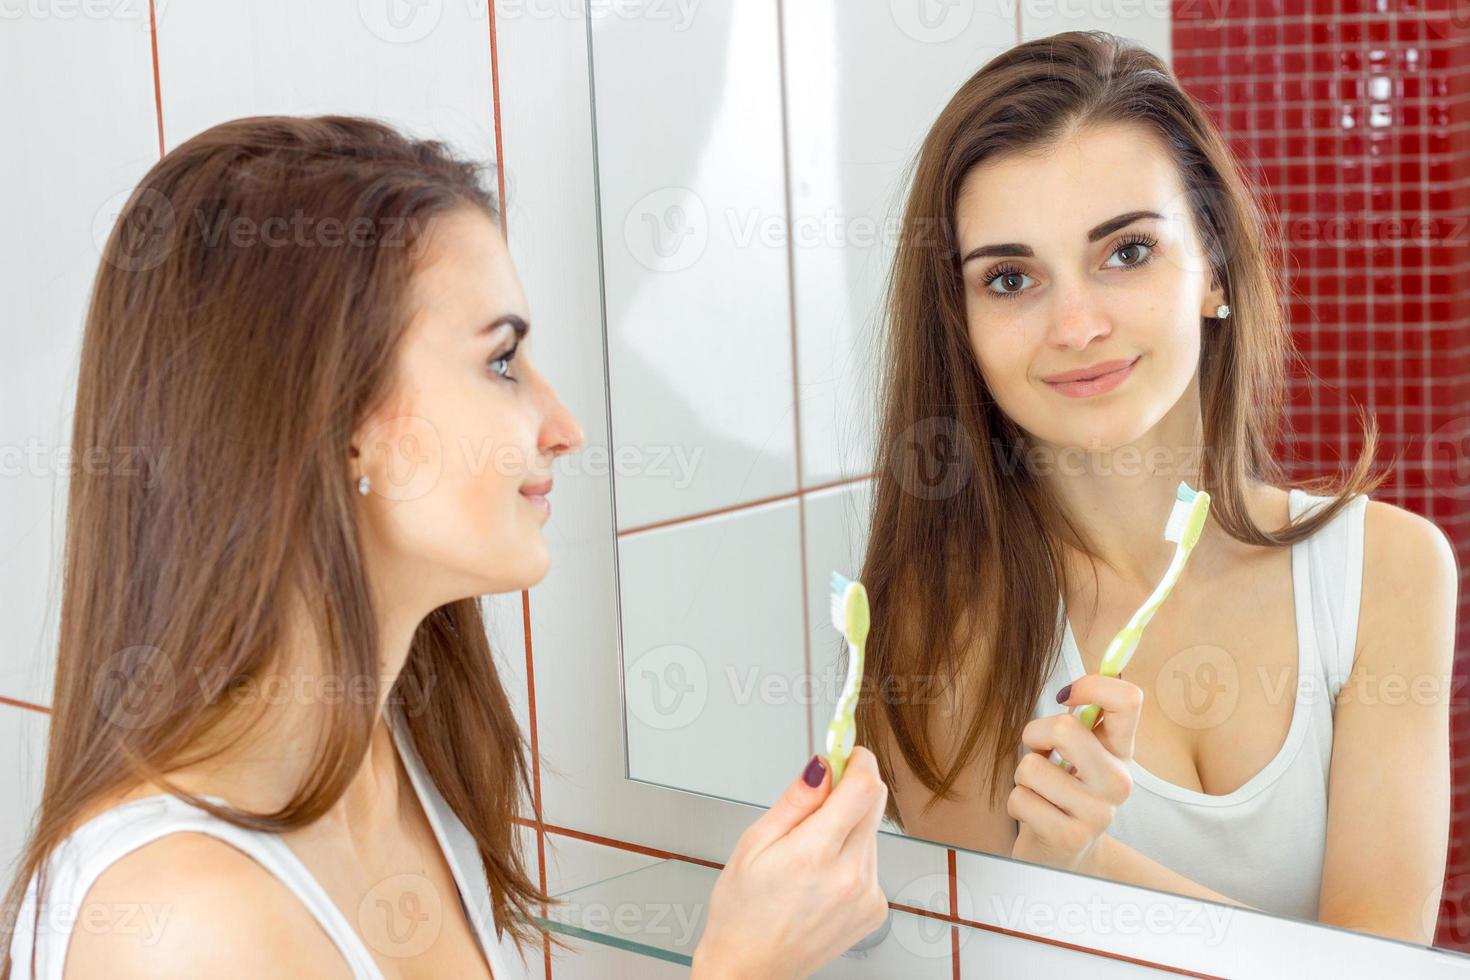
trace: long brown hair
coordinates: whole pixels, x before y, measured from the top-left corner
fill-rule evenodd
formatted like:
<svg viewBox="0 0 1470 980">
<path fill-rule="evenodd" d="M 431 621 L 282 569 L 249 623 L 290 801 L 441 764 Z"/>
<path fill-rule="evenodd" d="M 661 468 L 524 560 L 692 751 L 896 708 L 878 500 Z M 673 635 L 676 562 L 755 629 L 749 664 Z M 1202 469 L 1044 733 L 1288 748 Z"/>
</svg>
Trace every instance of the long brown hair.
<svg viewBox="0 0 1470 980">
<path fill-rule="evenodd" d="M 129 197 L 104 247 L 87 313 L 77 386 L 72 453 L 122 459 L 122 451 L 149 446 L 163 463 L 140 479 L 79 466 L 69 485 L 58 656 L 44 785 L 37 823 L 23 849 L 5 907 L 17 911 L 33 873 L 43 895 L 46 860 L 85 808 L 148 779 L 234 825 L 276 833 L 308 825 L 337 802 L 367 754 L 379 704 L 378 634 L 355 521 L 349 452 L 354 430 L 391 394 L 398 348 L 410 315 L 409 284 L 432 218 L 472 207 L 499 224 L 498 201 L 481 179 L 489 165 L 458 159 L 441 142 L 412 140 L 371 118 L 251 116 L 215 126 L 176 147 L 155 164 Z M 437 607 L 418 626 L 387 710 L 398 710 L 436 787 L 475 840 L 489 883 L 495 921 L 523 948 L 543 935 L 530 920 L 533 906 L 549 900 L 528 877 L 513 820 L 530 790 L 525 741 L 492 661 L 480 599 L 466 598 Z M 200 746 L 240 723 L 239 690 L 280 668 L 289 608 L 302 595 L 337 691 L 372 691 L 371 696 L 323 697 L 320 751 L 292 799 L 275 812 L 257 813 L 217 805 L 168 783 L 163 774 L 214 755 Z M 0 977 L 9 978 L 14 911 L 5 917 Z"/>
<path fill-rule="evenodd" d="M 1285 483 L 1273 449 L 1280 433 L 1286 364 L 1295 355 L 1278 292 L 1277 270 L 1264 238 L 1262 208 L 1248 190 L 1225 143 L 1206 115 L 1153 53 L 1105 32 L 1077 30 L 1022 43 L 994 58 L 961 86 L 932 125 L 916 158 L 887 291 L 885 337 L 869 542 L 861 575 L 872 605 L 872 627 L 857 718 L 858 738 L 876 753 L 884 780 L 892 784 L 894 759 L 885 734 L 935 801 L 951 797 L 959 773 L 988 745 L 990 801 L 998 806 L 1006 774 L 1059 647 L 1058 598 L 1067 585 L 1066 544 L 1096 558 L 1097 549 L 1068 518 L 1046 483 L 1017 461 L 1031 449 L 1025 432 L 1004 415 L 986 390 L 970 344 L 954 221 L 956 199 L 964 176 L 983 161 L 1011 152 L 1035 152 L 1075 129 L 1109 123 L 1142 123 L 1161 135 L 1171 151 L 1216 282 L 1225 289 L 1232 316 L 1203 330 L 1199 372 L 1203 432 L 1197 488 L 1211 493 L 1210 519 L 1241 543 L 1283 547 L 1313 534 L 1359 494 L 1372 491 L 1388 474 L 1370 475 L 1378 435 L 1375 419 L 1352 471 L 1341 481 L 1324 478 L 1291 485 L 1337 497 L 1313 515 L 1274 531 L 1256 526 L 1247 510 L 1249 482 Z M 932 739 L 933 682 L 952 690 L 966 680 L 957 751 L 945 765 Z M 948 456 L 940 473 L 916 443 Z M 890 795 L 887 817 L 902 827 L 896 800 Z M 980 662 L 978 650 L 1005 651 Z"/>
</svg>

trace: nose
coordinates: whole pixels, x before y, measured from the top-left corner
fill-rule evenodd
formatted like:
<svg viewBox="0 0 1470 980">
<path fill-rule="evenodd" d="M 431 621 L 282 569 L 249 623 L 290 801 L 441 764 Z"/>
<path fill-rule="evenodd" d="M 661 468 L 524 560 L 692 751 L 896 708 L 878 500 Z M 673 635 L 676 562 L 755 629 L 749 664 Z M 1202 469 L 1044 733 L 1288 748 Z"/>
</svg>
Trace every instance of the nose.
<svg viewBox="0 0 1470 980">
<path fill-rule="evenodd" d="M 1048 330 L 1047 342 L 1056 349 L 1067 350 L 1083 350 L 1097 337 L 1110 335 L 1112 327 L 1110 319 L 1089 296 L 1085 286 L 1080 285 L 1065 292 Z"/>
<path fill-rule="evenodd" d="M 585 435 L 579 422 L 562 401 L 549 383 L 542 379 L 543 398 L 545 406 L 545 412 L 538 440 L 538 448 L 546 455 L 553 458 L 576 451 L 583 446 Z"/>
</svg>

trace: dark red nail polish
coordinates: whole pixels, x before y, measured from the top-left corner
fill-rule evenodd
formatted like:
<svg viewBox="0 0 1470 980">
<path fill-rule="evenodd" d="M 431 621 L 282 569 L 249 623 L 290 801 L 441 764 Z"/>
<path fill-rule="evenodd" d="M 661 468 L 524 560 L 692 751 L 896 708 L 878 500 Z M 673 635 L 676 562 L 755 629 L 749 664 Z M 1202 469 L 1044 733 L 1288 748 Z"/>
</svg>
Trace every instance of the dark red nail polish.
<svg viewBox="0 0 1470 980">
<path fill-rule="evenodd" d="M 803 780 L 809 786 L 814 788 L 820 785 L 823 780 L 826 770 L 826 765 L 819 755 L 814 755 L 803 772 Z"/>
<path fill-rule="evenodd" d="M 1057 692 L 1056 699 L 1058 703 L 1065 703 L 1069 695 L 1072 685 L 1069 683 Z"/>
</svg>

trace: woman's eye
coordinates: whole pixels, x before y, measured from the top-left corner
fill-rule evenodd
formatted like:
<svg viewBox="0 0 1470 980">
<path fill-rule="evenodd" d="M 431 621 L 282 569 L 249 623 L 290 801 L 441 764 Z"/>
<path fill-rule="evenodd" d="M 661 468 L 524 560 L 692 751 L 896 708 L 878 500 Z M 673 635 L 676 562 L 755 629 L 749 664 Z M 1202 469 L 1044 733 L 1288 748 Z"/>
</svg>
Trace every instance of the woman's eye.
<svg viewBox="0 0 1470 980">
<path fill-rule="evenodd" d="M 1147 264 L 1153 257 L 1153 249 L 1157 242 L 1151 239 L 1141 236 L 1120 242 L 1110 257 L 1115 258 L 1122 255 L 1126 252 L 1130 252 L 1136 255 L 1139 249 L 1143 248 L 1149 250 L 1143 256 L 1133 261 L 1124 262 L 1122 266 L 1113 266 L 1117 268 L 1135 268 Z"/>
<path fill-rule="evenodd" d="M 1013 281 L 1032 278 L 1016 268 L 1003 266 L 991 271 L 984 280 L 984 284 L 989 291 L 1001 298 L 1011 298 L 1017 296 L 1023 289 Z M 999 282 L 1003 285 L 1001 289 L 992 288 L 995 282 Z M 1007 288 L 1016 285 L 1015 289 Z"/>
<path fill-rule="evenodd" d="M 1004 265 L 988 272 L 982 283 L 993 295 L 1003 299 L 1015 298 L 1026 290 L 1020 281 L 1032 278 L 1016 266 Z M 1126 254 L 1138 255 L 1140 249 L 1148 249 L 1142 256 L 1110 268 L 1135 269 L 1148 264 L 1153 259 L 1153 248 L 1157 245 L 1156 241 L 1145 236 L 1135 236 L 1118 243 L 1110 256 L 1110 260 Z M 998 281 L 1000 288 L 994 287 Z"/>
<path fill-rule="evenodd" d="M 496 375 L 507 380 L 514 381 L 518 380 L 508 373 L 509 365 L 516 355 L 518 345 L 511 347 L 508 351 L 493 358 L 487 363 L 487 367 Z"/>
</svg>

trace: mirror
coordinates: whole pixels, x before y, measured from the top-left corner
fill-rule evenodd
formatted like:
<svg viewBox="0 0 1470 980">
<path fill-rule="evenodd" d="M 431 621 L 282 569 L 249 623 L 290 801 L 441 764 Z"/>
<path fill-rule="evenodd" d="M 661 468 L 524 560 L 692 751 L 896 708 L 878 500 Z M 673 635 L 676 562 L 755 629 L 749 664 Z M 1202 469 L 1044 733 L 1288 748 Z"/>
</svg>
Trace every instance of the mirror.
<svg viewBox="0 0 1470 980">
<path fill-rule="evenodd" d="M 1038 863 L 1461 952 L 1470 948 L 1470 878 L 1462 787 L 1450 788 L 1448 733 L 1468 725 L 1446 669 L 1457 626 L 1450 557 L 1469 545 L 1470 384 L 1464 371 L 1464 244 L 1441 219 L 1470 162 L 1448 139 L 1447 22 L 1413 34 L 1350 18 L 1325 32 L 1281 18 L 1199 21 L 1168 5 L 1097 24 L 1016 10 L 816 1 L 778 5 L 712 3 L 680 16 L 589 16 L 611 453 L 613 479 L 627 777 L 675 789 L 769 806 L 822 743 L 846 674 L 846 647 L 830 621 L 830 572 L 857 578 L 872 562 L 875 495 L 888 497 L 882 554 L 907 562 L 919 513 L 1004 516 L 991 553 L 972 535 L 951 550 L 980 567 L 986 554 L 1021 554 L 1042 513 L 982 502 L 995 476 L 1044 483 L 1086 514 L 1107 563 L 1095 582 L 1069 550 L 1066 593 L 1034 600 L 1030 623 L 1056 609 L 1055 645 L 1030 678 L 1012 669 L 1006 689 L 1040 691 L 985 703 L 974 673 L 878 669 L 862 696 L 930 699 L 963 728 L 977 703 L 1017 704 L 1034 719 L 1063 714 L 1056 691 L 1087 673 L 1172 560 L 1174 543 L 1094 516 L 1116 511 L 1163 530 L 1171 497 L 1153 519 L 1126 501 L 1239 460 L 1241 450 L 1139 458 L 1132 476 L 1098 470 L 1187 427 L 1205 376 L 1222 377 L 1211 331 L 1262 332 L 1269 290 L 1253 290 L 1230 205 L 1259 192 L 1286 279 L 1280 310 L 1303 365 L 1284 364 L 1283 480 L 1258 484 L 1234 509 L 1269 531 L 1312 513 L 1316 495 L 1283 484 L 1345 474 L 1362 448 L 1356 405 L 1376 411 L 1383 483 L 1354 505 L 1295 545 L 1246 545 L 1220 528 L 1230 503 L 1213 498 L 1206 532 L 1130 662 L 1128 682 L 1143 693 L 1124 793 L 1098 846 L 1080 860 L 1020 840 L 1048 814 L 1017 823 L 1006 800 L 936 806 L 917 779 L 889 781 L 902 820 L 884 831 Z M 1187 181 L 1163 144 L 1123 125 L 1029 156 L 996 154 L 965 170 L 950 221 L 911 250 L 910 278 L 944 252 L 1017 241 L 1035 246 L 1031 258 L 992 248 L 954 274 L 977 397 L 966 400 L 941 341 L 929 344 L 933 376 L 893 353 L 894 336 L 921 345 L 941 288 L 909 290 L 919 329 L 896 335 L 885 303 L 916 176 L 921 147 L 986 65 L 1018 45 L 1096 26 L 1160 58 L 1221 132 L 1245 183 Z M 1119 385 L 1053 385 L 1043 378 L 1127 352 Z M 884 397 L 971 407 L 912 416 L 879 445 Z M 1220 254 L 1231 263 L 1232 312 L 1210 301 Z M 1408 732 L 1419 783 L 1408 780 L 1387 732 Z M 1343 707 L 1340 691 L 1366 682 L 1377 710 Z M 1197 230 L 1203 202 L 1223 230 L 1213 253 Z M 1372 902 L 1345 901 L 1346 879 L 1374 881 Z M 1364 553 L 1401 566 L 1416 586 L 1363 564 Z M 1106 228 L 1107 218 L 1154 204 L 1162 214 Z M 929 553 L 916 588 L 931 593 L 942 556 Z M 1405 220 L 1393 241 L 1373 240 L 1384 214 Z M 1020 458 L 988 450 L 1019 445 L 1040 451 Z M 1031 751 L 1016 741 L 1006 777 Z M 1086 508 L 1099 487 L 1112 487 L 1110 502 Z M 1243 418 L 1262 406 L 1237 396 Z"/>
</svg>

